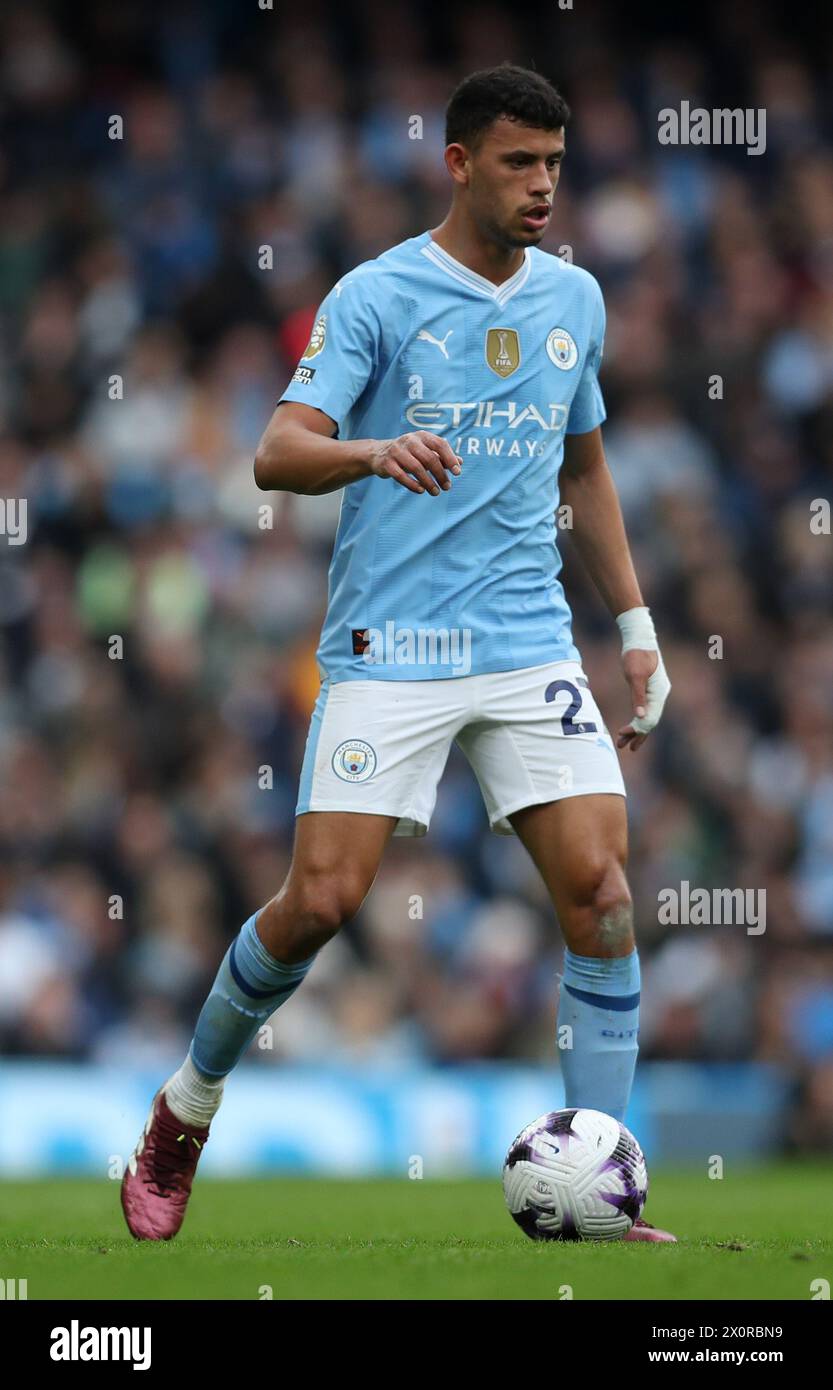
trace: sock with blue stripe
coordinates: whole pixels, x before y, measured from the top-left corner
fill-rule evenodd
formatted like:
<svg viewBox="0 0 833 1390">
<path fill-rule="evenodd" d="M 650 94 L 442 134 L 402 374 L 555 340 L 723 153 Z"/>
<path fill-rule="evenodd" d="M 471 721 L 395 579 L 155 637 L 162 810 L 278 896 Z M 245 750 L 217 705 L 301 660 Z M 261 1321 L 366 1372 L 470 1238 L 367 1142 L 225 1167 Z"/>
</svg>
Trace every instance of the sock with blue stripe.
<svg viewBox="0 0 833 1390">
<path fill-rule="evenodd" d="M 244 1054 L 260 1027 L 296 990 L 310 969 L 316 955 L 296 964 L 285 964 L 277 960 L 266 949 L 256 932 L 256 912 L 245 923 L 223 959 L 212 987 L 200 1013 L 186 1062 L 165 1086 L 166 1101 L 179 1117 L 192 1124 L 207 1124 L 219 1106 L 225 1078 Z"/>
<path fill-rule="evenodd" d="M 558 1018 L 559 1043 L 564 1035 L 571 1045 L 559 1048 L 567 1108 L 590 1108 L 604 1112 L 623 1122 L 632 1085 L 638 1049 L 640 974 L 638 951 L 624 957 L 608 959 L 577 956 L 566 948 L 560 988 Z M 570 1026 L 571 1034 L 561 1035 L 564 1025 Z"/>
</svg>

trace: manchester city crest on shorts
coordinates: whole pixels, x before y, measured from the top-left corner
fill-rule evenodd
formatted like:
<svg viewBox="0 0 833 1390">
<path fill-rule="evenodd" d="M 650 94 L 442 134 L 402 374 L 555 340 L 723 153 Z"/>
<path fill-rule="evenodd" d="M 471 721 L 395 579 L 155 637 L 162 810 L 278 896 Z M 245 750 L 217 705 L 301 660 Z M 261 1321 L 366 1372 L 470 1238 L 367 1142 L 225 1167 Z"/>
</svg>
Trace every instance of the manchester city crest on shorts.
<svg viewBox="0 0 833 1390">
<path fill-rule="evenodd" d="M 327 319 L 326 315 L 321 315 L 314 324 L 309 343 L 302 356 L 302 361 L 318 355 L 323 350 L 326 339 L 326 325 Z"/>
<path fill-rule="evenodd" d="M 337 776 L 347 782 L 353 783 L 366 782 L 371 778 L 376 768 L 377 760 L 375 752 L 369 744 L 361 740 L 355 739 L 345 741 L 338 745 L 333 755 L 332 766 Z"/>
<path fill-rule="evenodd" d="M 504 379 L 516 371 L 520 364 L 521 358 L 519 336 L 517 330 L 510 328 L 490 328 L 486 334 L 485 353 L 486 362 L 493 372 Z"/>
<path fill-rule="evenodd" d="M 558 327 L 549 332 L 546 342 L 546 350 L 550 359 L 556 367 L 562 370 L 569 370 L 576 365 L 578 358 L 578 349 L 572 336 L 564 328 Z"/>
</svg>

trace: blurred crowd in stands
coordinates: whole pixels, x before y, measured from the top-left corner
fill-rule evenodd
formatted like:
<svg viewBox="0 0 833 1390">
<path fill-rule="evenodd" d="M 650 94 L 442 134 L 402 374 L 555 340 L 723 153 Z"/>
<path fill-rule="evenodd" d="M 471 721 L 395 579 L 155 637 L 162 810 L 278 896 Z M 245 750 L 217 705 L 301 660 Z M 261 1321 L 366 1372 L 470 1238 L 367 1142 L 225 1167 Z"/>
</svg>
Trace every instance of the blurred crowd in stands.
<svg viewBox="0 0 833 1390">
<path fill-rule="evenodd" d="M 0 543 L 0 1047 L 8 1054 L 164 1064 L 183 1051 L 221 955 L 244 918 L 279 889 L 290 858 L 298 773 L 318 680 L 314 658 L 339 498 L 259 494 L 252 478 L 253 451 L 331 284 L 354 265 L 443 220 L 449 191 L 442 155 L 444 103 L 460 76 L 504 59 L 537 66 L 565 92 L 574 113 L 547 251 L 567 253 L 599 277 L 607 302 L 605 442 L 674 689 L 661 727 L 637 755 L 624 754 L 632 840 L 631 879 L 643 967 L 642 1058 L 764 1060 L 787 1067 L 795 1082 L 794 1143 L 833 1145 L 833 540 L 812 518 L 833 495 L 833 105 L 820 42 L 769 5 L 696 6 L 700 33 L 634 26 L 631 6 L 365 4 L 91 3 L 7 6 L 0 21 L 0 497 L 28 499 L 27 543 Z M 490 835 L 473 774 L 454 752 L 427 839 L 394 842 L 361 916 L 322 952 L 303 990 L 275 1017 L 274 1047 L 251 1055 L 265 1067 L 289 1058 L 359 1064 L 506 1058 L 552 1060 L 561 940 L 544 891 L 518 842 Z M 609 726 L 629 716 L 616 630 L 562 535 L 577 644 Z M 766 151 L 659 144 L 657 111 L 681 104 L 766 109 Z M 660 925 L 657 893 L 681 885 L 766 890 L 766 927 Z"/>
</svg>

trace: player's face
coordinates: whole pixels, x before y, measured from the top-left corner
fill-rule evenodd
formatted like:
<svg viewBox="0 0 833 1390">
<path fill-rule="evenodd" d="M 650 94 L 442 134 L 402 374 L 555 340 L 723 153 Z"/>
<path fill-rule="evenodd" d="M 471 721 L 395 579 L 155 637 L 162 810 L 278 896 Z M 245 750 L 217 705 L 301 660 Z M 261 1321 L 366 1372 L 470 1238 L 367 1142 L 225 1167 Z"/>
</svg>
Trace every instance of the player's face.
<svg viewBox="0 0 833 1390">
<path fill-rule="evenodd" d="M 564 154 L 564 132 L 527 127 L 506 119 L 497 119 L 486 133 L 476 151 L 469 154 L 468 205 L 474 220 L 485 236 L 505 246 L 520 247 L 539 244 L 546 230 L 552 213 L 552 203 Z"/>
</svg>

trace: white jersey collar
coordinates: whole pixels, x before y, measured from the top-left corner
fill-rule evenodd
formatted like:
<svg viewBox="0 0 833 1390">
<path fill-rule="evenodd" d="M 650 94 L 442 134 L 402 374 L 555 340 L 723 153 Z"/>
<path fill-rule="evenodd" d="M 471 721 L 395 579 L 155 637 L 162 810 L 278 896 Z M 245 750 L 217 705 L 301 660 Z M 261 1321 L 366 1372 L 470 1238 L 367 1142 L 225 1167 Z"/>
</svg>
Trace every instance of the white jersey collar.
<svg viewBox="0 0 833 1390">
<path fill-rule="evenodd" d="M 502 306 L 523 287 L 530 274 L 532 262 L 529 248 L 525 248 L 523 264 L 515 274 L 500 285 L 496 285 L 454 258 L 431 237 L 430 233 L 425 233 L 427 239 L 421 250 L 424 255 L 447 274 L 479 293 L 495 301 Z"/>
</svg>

